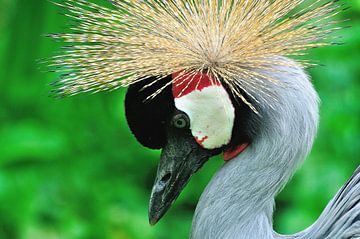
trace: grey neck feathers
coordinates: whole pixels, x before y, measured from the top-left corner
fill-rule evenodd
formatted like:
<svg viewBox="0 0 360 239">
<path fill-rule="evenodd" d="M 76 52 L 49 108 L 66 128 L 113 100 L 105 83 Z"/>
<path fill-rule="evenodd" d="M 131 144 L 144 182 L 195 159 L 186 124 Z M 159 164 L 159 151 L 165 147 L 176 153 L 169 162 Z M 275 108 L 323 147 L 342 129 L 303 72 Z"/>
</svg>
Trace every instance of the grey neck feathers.
<svg viewBox="0 0 360 239">
<path fill-rule="evenodd" d="M 287 67 L 283 66 L 274 71 L 261 72 L 284 83 L 280 85 L 269 84 L 272 93 L 276 96 L 277 100 L 271 102 L 271 107 L 266 101 L 266 96 L 259 97 L 257 107 L 261 116 L 256 125 L 258 132 L 251 145 L 241 154 L 236 158 L 225 164 L 216 174 L 207 186 L 200 199 L 194 216 L 191 235 L 191 239 L 212 239 L 216 238 L 229 239 L 239 238 L 244 239 L 267 239 L 276 237 L 272 227 L 272 219 L 275 195 L 281 190 L 291 177 L 299 165 L 310 151 L 316 134 L 318 123 L 318 97 L 308 77 L 300 67 Z"/>
</svg>

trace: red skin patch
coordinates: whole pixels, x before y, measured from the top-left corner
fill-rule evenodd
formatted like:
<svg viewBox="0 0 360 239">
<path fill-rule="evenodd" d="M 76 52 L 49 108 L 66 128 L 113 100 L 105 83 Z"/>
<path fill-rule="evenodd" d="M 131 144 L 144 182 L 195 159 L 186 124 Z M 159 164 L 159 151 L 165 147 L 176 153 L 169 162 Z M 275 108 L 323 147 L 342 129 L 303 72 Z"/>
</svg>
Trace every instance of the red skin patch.
<svg viewBox="0 0 360 239">
<path fill-rule="evenodd" d="M 172 75 L 173 81 L 174 79 L 172 86 L 173 94 L 174 98 L 179 98 L 184 96 L 190 93 L 195 90 L 199 90 L 200 91 L 205 88 L 214 85 L 221 86 L 220 82 L 211 78 L 208 74 L 199 72 L 193 73 L 186 73 L 183 71 L 179 71 L 181 72 L 173 73 Z"/>
<path fill-rule="evenodd" d="M 230 151 L 228 150 L 224 152 L 224 159 L 225 161 L 229 161 L 233 159 L 244 151 L 249 145 L 248 143 L 244 143 L 239 146 L 234 150 Z"/>
<path fill-rule="evenodd" d="M 197 137 L 195 137 L 195 139 L 199 145 L 204 146 L 202 145 L 207 138 L 208 140 L 208 136 L 204 136 L 204 137 L 200 139 Z"/>
</svg>

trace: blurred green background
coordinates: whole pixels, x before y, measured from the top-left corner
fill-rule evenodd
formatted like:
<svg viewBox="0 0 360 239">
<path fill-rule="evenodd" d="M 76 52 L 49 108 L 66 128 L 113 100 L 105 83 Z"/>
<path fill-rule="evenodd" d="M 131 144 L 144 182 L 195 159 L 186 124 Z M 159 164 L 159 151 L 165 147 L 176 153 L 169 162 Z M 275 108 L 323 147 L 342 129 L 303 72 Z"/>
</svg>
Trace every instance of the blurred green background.
<svg viewBox="0 0 360 239">
<path fill-rule="evenodd" d="M 192 216 L 198 198 L 211 176 L 222 163 L 221 158 L 214 158 L 194 177 L 177 202 L 160 223 L 153 228 L 148 225 L 147 208 L 150 191 L 155 175 L 159 152 L 142 148 L 135 140 L 127 127 L 124 116 L 123 98 L 124 90 L 110 93 L 101 93 L 93 95 L 83 95 L 61 100 L 56 100 L 48 97 L 49 83 L 58 77 L 53 73 L 44 73 L 39 70 L 37 60 L 52 55 L 61 45 L 42 36 L 43 34 L 63 31 L 68 20 L 59 13 L 59 9 L 46 0 L 0 0 L 0 239 L 153 239 L 174 239 L 187 238 L 190 228 Z M 278 198 L 275 219 L 276 230 L 282 233 L 292 233 L 305 228 L 315 220 L 327 203 L 360 163 L 360 0 L 354 0 L 345 2 L 352 8 L 340 14 L 340 19 L 351 19 L 352 28 L 342 31 L 344 45 L 310 51 L 310 58 L 315 59 L 324 65 L 309 70 L 322 100 L 320 131 L 312 153 L 304 165 Z"/>
</svg>

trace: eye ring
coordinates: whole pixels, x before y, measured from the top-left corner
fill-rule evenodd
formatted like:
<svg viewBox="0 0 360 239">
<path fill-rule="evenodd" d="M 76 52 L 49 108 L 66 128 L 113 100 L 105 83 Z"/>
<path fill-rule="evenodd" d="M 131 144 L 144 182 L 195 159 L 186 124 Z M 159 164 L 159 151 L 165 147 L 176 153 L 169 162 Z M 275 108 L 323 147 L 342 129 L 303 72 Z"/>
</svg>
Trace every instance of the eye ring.
<svg viewBox="0 0 360 239">
<path fill-rule="evenodd" d="M 174 116 L 172 122 L 173 126 L 179 129 L 181 129 L 188 128 L 189 126 L 189 119 L 186 115 L 182 114 L 178 114 Z"/>
</svg>

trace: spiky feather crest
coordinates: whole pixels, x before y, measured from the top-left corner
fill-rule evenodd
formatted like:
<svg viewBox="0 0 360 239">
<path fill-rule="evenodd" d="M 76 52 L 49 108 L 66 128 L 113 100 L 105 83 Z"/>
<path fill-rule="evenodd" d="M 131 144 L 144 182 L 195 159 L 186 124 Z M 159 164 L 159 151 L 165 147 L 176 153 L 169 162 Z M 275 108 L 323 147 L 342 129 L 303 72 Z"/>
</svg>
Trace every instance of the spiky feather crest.
<svg viewBox="0 0 360 239">
<path fill-rule="evenodd" d="M 337 29 L 331 19 L 339 11 L 339 5 L 333 1 L 324 2 L 318 0 L 296 12 L 296 10 L 306 0 L 141 0 L 111 0 L 113 8 L 104 7 L 86 0 L 66 0 L 56 3 L 66 9 L 66 15 L 77 21 L 72 33 L 52 34 L 51 37 L 73 44 L 61 55 L 51 58 L 49 65 L 62 75 L 57 84 L 57 92 L 63 95 L 74 95 L 81 92 L 94 92 L 117 89 L 140 81 L 149 77 L 160 79 L 180 71 L 185 72 L 172 81 L 180 85 L 195 72 L 204 72 L 224 84 L 255 111 L 257 110 L 242 96 L 243 91 L 256 102 L 256 91 L 272 96 L 263 82 L 269 81 L 275 84 L 281 84 L 273 79 L 261 74 L 261 69 L 270 69 L 275 65 L 287 64 L 278 56 L 301 55 L 308 49 L 331 44 L 330 33 Z M 149 97 L 154 97 L 162 88 Z"/>
</svg>

